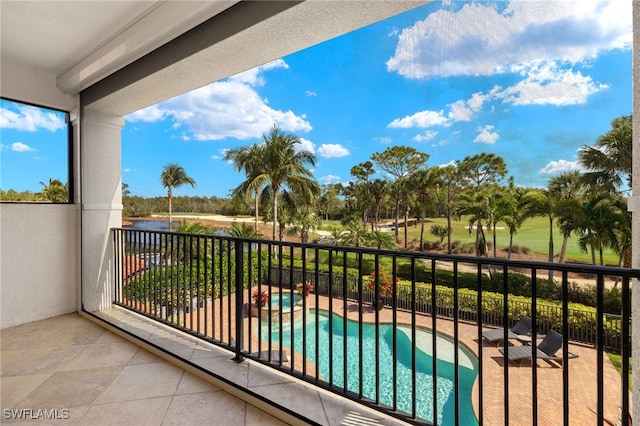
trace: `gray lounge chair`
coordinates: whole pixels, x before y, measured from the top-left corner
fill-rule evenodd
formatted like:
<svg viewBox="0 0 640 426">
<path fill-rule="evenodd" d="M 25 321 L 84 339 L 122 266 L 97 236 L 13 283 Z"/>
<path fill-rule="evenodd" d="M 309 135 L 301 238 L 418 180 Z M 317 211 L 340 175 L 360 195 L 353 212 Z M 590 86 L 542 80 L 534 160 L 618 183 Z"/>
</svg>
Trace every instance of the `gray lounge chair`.
<svg viewBox="0 0 640 426">
<path fill-rule="evenodd" d="M 556 352 L 563 346 L 563 338 L 561 334 L 553 330 L 549 330 L 549 331 L 542 341 L 536 348 L 536 355 L 537 359 L 541 359 L 549 361 L 563 362 L 563 355 L 556 356 Z M 513 346 L 506 348 L 506 356 L 509 362 L 514 361 L 521 361 L 527 359 L 533 359 L 533 346 Z M 576 354 L 569 353 L 568 359 L 577 358 Z M 505 348 L 499 348 L 500 352 L 505 356 Z"/>
<path fill-rule="evenodd" d="M 515 325 L 511 328 L 507 330 L 507 339 L 516 339 L 520 335 L 525 335 L 531 332 L 532 326 L 532 321 L 530 317 L 526 316 L 522 316 Z M 490 343 L 495 343 L 496 345 L 500 342 L 504 340 L 504 328 L 494 329 L 488 330 L 482 333 L 483 338 Z"/>
</svg>

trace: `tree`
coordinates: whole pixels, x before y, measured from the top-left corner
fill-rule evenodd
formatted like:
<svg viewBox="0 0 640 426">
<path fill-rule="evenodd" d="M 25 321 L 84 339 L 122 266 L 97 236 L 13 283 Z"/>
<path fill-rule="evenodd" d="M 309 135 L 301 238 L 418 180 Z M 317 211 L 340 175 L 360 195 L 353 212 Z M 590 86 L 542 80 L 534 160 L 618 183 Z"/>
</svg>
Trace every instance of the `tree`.
<svg viewBox="0 0 640 426">
<path fill-rule="evenodd" d="M 605 247 L 614 247 L 618 245 L 617 236 L 615 230 L 620 219 L 618 210 L 607 195 L 599 194 L 588 198 L 583 204 L 582 210 L 583 210 L 579 223 L 578 232 L 581 236 L 578 242 L 582 251 L 587 252 L 591 249 L 592 257 L 592 263 L 596 265 L 596 250 L 598 250 L 600 265 L 604 265 L 603 252 Z"/>
<path fill-rule="evenodd" d="M 458 164 L 458 169 L 466 181 L 472 182 L 477 189 L 484 185 L 498 183 L 507 173 L 507 169 L 506 164 L 502 158 L 490 153 L 482 153 L 472 156 L 468 156 Z"/>
<path fill-rule="evenodd" d="M 402 184 L 408 177 L 423 166 L 429 158 L 428 154 L 417 151 L 414 147 L 400 146 L 393 146 L 386 149 L 381 153 L 374 153 L 371 158 L 381 169 L 393 178 L 396 192 L 395 217 L 396 221 L 395 234 L 396 241 L 398 241 L 399 209 L 399 203 L 402 198 L 407 199 L 406 193 L 404 197 L 400 197 L 398 190 L 407 188 Z M 405 233 L 406 235 L 406 216 L 409 214 L 405 208 Z M 405 249 L 407 245 L 407 240 L 405 236 Z"/>
<path fill-rule="evenodd" d="M 260 195 L 263 191 L 264 187 L 264 181 L 254 179 L 262 173 L 264 149 L 264 145 L 257 144 L 239 147 L 230 149 L 225 155 L 225 161 L 232 161 L 238 171 L 244 170 L 247 179 L 237 187 L 233 189 L 232 194 L 246 197 L 249 200 L 253 196 L 255 204 L 254 209 L 255 220 L 254 225 L 255 232 L 258 233 Z"/>
<path fill-rule="evenodd" d="M 299 232 L 301 236 L 301 243 L 307 243 L 309 239 L 309 232 L 313 232 L 321 225 L 322 221 L 320 217 L 316 213 L 310 205 L 304 205 L 294 210 L 292 217 L 292 228 L 294 232 Z"/>
<path fill-rule="evenodd" d="M 474 224 L 477 230 L 476 235 L 476 257 L 488 255 L 486 239 L 483 228 L 483 221 L 488 220 L 489 202 L 490 194 L 486 191 L 471 191 L 461 195 L 456 210 L 457 217 L 464 216 L 469 216 L 468 222 L 470 234 Z"/>
<path fill-rule="evenodd" d="M 171 229 L 172 221 L 172 204 L 173 188 L 175 188 L 187 184 L 195 188 L 196 184 L 194 179 L 188 176 L 183 167 L 180 166 L 174 163 L 168 163 L 164 168 L 160 176 L 161 183 L 167 190 L 169 213 L 168 219 L 169 229 Z"/>
<path fill-rule="evenodd" d="M 229 229 L 228 227 L 228 231 L 231 236 L 236 238 L 255 239 L 261 238 L 261 236 L 254 228 L 250 226 L 245 223 L 233 223 Z"/>
<path fill-rule="evenodd" d="M 577 229 L 576 217 L 578 217 L 581 202 L 586 193 L 586 187 L 583 183 L 582 175 L 577 171 L 563 173 L 551 179 L 548 185 L 548 190 L 552 193 L 557 195 L 558 200 L 556 212 L 557 211 L 558 225 L 563 235 L 563 242 L 558 262 L 563 263 L 570 235 Z"/>
<path fill-rule="evenodd" d="M 468 189 L 473 192 L 481 192 L 485 188 L 493 184 L 497 184 L 507 173 L 506 165 L 503 159 L 495 154 L 483 153 L 472 156 L 465 157 L 463 161 L 458 164 L 458 170 L 462 179 L 473 184 L 474 188 Z M 480 253 L 481 244 L 481 237 L 485 244 L 482 220 L 487 218 L 476 215 L 477 222 L 476 243 L 476 247 L 477 253 Z M 488 201 L 485 196 L 485 203 Z M 476 199 L 476 202 L 480 200 Z"/>
<path fill-rule="evenodd" d="M 43 182 L 39 182 L 43 187 L 42 191 L 38 195 L 49 201 L 55 203 L 64 203 L 69 201 L 68 189 L 65 183 L 64 185 L 61 180 L 57 179 L 50 178 L 48 184 Z"/>
<path fill-rule="evenodd" d="M 452 243 L 451 239 L 452 231 L 452 218 L 454 214 L 460 192 L 461 192 L 460 177 L 456 166 L 448 165 L 447 166 L 436 168 L 434 172 L 436 175 L 434 179 L 434 193 L 444 206 L 447 222 L 447 251 L 450 255 L 452 251 Z"/>
<path fill-rule="evenodd" d="M 584 175 L 585 182 L 591 186 L 610 193 L 614 192 L 626 184 L 629 190 L 632 186 L 632 115 L 618 117 L 611 122 L 611 130 L 604 135 L 600 136 L 594 147 L 584 146 L 578 151 L 578 162 L 588 170 Z"/>
<path fill-rule="evenodd" d="M 262 164 L 259 170 L 248 177 L 248 187 L 254 188 L 266 186 L 268 188 L 272 203 L 273 224 L 272 237 L 275 241 L 278 231 L 278 195 L 285 186 L 295 192 L 306 201 L 310 202 L 320 191 L 320 187 L 313 177 L 312 173 L 306 166 L 315 166 L 316 161 L 315 154 L 305 150 L 297 151 L 295 146 L 299 144 L 298 138 L 291 134 L 284 133 L 274 125 L 268 134 L 263 134 Z"/>
<path fill-rule="evenodd" d="M 377 230 L 379 226 L 380 218 L 380 209 L 382 205 L 387 197 L 388 185 L 387 181 L 380 179 L 375 179 L 370 182 L 370 193 L 373 199 L 375 206 L 375 229 Z"/>
<path fill-rule="evenodd" d="M 431 170 L 433 169 L 421 169 L 415 172 L 411 177 L 411 189 L 417 194 L 420 205 L 421 222 L 419 251 L 422 251 L 424 247 L 424 228 L 426 204 L 430 196 L 431 188 L 435 185 L 436 174 Z M 405 218 L 405 233 L 406 231 L 406 216 Z M 442 236 L 441 243 L 444 238 Z"/>
</svg>

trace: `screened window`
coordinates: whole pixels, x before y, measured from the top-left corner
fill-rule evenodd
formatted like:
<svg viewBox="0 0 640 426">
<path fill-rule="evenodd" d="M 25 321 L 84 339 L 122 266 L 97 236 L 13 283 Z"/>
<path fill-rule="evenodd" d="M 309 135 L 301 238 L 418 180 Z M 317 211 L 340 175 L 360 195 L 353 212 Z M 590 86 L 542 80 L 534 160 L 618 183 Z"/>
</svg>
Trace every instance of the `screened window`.
<svg viewBox="0 0 640 426">
<path fill-rule="evenodd" d="M 32 202 L 69 203 L 73 198 L 72 190 L 73 186 L 70 156 L 71 152 L 71 129 L 67 112 L 27 104 L 0 98 L 0 202 Z"/>
</svg>

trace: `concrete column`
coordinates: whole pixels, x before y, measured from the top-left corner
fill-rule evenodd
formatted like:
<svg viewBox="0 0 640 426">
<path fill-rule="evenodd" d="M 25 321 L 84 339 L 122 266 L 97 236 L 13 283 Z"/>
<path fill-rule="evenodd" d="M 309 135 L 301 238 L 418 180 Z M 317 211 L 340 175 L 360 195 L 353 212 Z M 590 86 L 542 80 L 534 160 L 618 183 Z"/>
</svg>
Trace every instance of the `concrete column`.
<svg viewBox="0 0 640 426">
<path fill-rule="evenodd" d="M 628 201 L 628 208 L 632 213 L 632 233 L 633 237 L 632 248 L 632 267 L 640 270 L 640 49 L 637 48 L 640 44 L 640 1 L 633 0 L 633 84 L 632 131 L 633 137 L 632 160 L 632 194 Z M 637 279 L 632 284 L 635 291 L 632 292 L 632 328 L 633 378 L 633 417 L 637 422 L 640 418 L 640 373 L 640 284 Z"/>
<path fill-rule="evenodd" d="M 111 228 L 121 226 L 122 214 L 121 169 L 121 131 L 124 125 L 124 118 L 84 108 L 81 113 L 80 138 L 80 170 L 81 174 L 80 195 L 82 210 L 81 225 L 82 251 L 81 255 L 82 263 L 81 271 L 82 275 L 82 302 L 84 309 L 90 312 L 108 308 L 112 303 L 113 246 L 110 233 Z"/>
</svg>

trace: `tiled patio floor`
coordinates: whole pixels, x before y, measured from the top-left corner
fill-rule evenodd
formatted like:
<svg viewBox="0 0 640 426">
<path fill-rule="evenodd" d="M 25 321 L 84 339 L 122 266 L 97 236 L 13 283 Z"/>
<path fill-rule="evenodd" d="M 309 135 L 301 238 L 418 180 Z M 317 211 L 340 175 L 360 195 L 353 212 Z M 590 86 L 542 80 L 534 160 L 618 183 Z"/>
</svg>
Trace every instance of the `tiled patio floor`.
<svg viewBox="0 0 640 426">
<path fill-rule="evenodd" d="M 250 360 L 235 363 L 230 352 L 124 309 L 115 307 L 97 314 L 111 324 L 143 340 L 133 338 L 134 344 L 78 314 L 71 314 L 0 330 L 0 372 L 2 423 L 104 425 L 277 425 L 284 424 L 357 425 L 402 424 L 398 420 L 321 390 Z M 47 410 L 48 416 L 69 417 L 53 421 L 40 418 L 23 420 L 8 418 L 16 415 L 37 416 L 39 410 Z M 278 408 L 277 404 L 299 414 L 294 417 Z M 147 351 L 143 347 L 169 358 L 169 362 Z M 178 355 L 183 360 L 178 360 L 166 353 Z M 185 365 L 186 370 L 175 365 Z"/>
<path fill-rule="evenodd" d="M 85 425 L 170 425 L 174 424 L 265 425 L 285 424 L 274 417 L 217 387 L 129 342 L 78 314 L 69 314 L 0 331 L 0 372 L 2 423 Z"/>
</svg>

